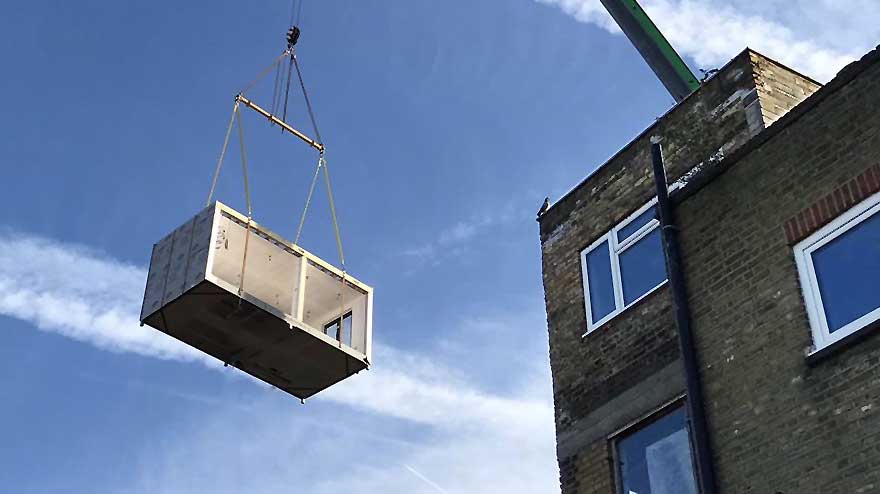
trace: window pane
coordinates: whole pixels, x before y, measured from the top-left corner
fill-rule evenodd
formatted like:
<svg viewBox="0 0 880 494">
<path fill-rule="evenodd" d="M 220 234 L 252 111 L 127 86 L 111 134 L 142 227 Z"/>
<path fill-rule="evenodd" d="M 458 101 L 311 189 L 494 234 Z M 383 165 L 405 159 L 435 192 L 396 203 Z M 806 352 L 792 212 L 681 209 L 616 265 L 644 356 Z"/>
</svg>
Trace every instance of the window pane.
<svg viewBox="0 0 880 494">
<path fill-rule="evenodd" d="M 592 315 L 592 322 L 596 322 L 613 311 L 615 307 L 614 294 L 608 241 L 607 240 L 586 255 L 589 298 Z"/>
<path fill-rule="evenodd" d="M 352 347 L 352 313 L 348 313 L 344 318 L 343 323 L 342 342 Z"/>
<path fill-rule="evenodd" d="M 624 227 L 619 230 L 617 236 L 619 242 L 623 242 L 642 227 L 651 221 L 656 218 L 656 207 L 652 206 L 652 207 L 643 212 Z"/>
<path fill-rule="evenodd" d="M 339 332 L 339 320 L 338 318 L 328 323 L 324 327 L 324 333 L 334 339 L 338 339 L 337 336 L 341 337 L 341 341 L 346 344 L 351 345 L 352 317 L 352 313 L 350 312 L 343 317 L 343 325 L 341 335 Z"/>
<path fill-rule="evenodd" d="M 833 332 L 852 322 L 862 316 L 880 307 L 880 214 L 875 214 L 823 246 L 812 253 L 812 257 L 829 331 Z"/>
<path fill-rule="evenodd" d="M 662 247 L 660 229 L 656 229 L 619 254 L 621 275 L 623 286 L 624 301 L 627 306 L 666 279 L 665 262 Z"/>
<path fill-rule="evenodd" d="M 645 427 L 619 440 L 617 444 L 618 466 L 623 494 L 696 494 L 695 476 L 693 470 L 689 437 L 685 424 L 685 412 L 683 406 Z"/>
<path fill-rule="evenodd" d="M 339 330 L 338 319 L 327 324 L 324 329 L 324 333 L 332 338 L 336 339 Z"/>
</svg>

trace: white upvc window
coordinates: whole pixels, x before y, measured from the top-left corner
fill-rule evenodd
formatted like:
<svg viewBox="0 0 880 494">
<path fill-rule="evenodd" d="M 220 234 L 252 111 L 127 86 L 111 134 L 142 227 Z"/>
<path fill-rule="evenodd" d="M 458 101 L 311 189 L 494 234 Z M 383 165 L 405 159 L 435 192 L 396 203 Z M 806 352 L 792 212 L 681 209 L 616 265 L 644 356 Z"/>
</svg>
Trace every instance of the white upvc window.
<svg viewBox="0 0 880 494">
<path fill-rule="evenodd" d="M 820 350 L 880 320 L 880 192 L 859 204 L 797 244 L 794 249 L 799 275 L 814 341 L 815 352 Z"/>
<path fill-rule="evenodd" d="M 585 335 L 593 331 L 664 284 L 667 278 L 655 198 L 635 212 L 581 252 L 581 262 L 587 324 Z"/>
</svg>

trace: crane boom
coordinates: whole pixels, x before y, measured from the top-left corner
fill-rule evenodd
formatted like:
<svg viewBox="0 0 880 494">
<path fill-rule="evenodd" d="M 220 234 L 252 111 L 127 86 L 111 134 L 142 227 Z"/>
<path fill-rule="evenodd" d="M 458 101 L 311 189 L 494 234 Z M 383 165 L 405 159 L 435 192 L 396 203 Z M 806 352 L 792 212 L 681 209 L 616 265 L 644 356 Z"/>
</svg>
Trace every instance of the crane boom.
<svg viewBox="0 0 880 494">
<path fill-rule="evenodd" d="M 601 0 L 601 2 L 636 48 L 672 96 L 677 102 L 682 100 L 698 88 L 701 84 L 679 55 L 645 12 L 636 0 Z"/>
</svg>

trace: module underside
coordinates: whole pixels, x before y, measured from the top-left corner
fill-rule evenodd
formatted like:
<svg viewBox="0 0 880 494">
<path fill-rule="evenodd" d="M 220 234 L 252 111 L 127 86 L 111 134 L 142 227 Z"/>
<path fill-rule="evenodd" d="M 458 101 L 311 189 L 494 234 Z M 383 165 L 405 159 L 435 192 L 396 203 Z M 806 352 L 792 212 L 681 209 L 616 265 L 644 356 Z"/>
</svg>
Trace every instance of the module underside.
<svg viewBox="0 0 880 494">
<path fill-rule="evenodd" d="M 333 344 L 247 301 L 208 281 L 204 281 L 144 319 L 144 323 L 204 352 L 298 398 L 305 399 L 354 373 L 366 368 L 365 363 Z"/>
</svg>

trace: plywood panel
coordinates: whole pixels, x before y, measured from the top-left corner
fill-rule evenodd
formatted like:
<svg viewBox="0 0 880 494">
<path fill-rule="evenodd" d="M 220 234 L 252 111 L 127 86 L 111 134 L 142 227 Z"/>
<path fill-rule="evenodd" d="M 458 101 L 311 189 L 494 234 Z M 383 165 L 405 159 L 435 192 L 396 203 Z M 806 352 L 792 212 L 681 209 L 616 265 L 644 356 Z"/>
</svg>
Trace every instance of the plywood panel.
<svg viewBox="0 0 880 494">
<path fill-rule="evenodd" d="M 372 289 L 352 278 L 345 291 L 346 309 L 353 309 L 355 315 L 353 348 L 320 333 L 325 321 L 318 321 L 314 327 L 296 318 L 300 292 L 302 258 L 306 258 L 311 268 L 303 295 L 304 305 L 328 320 L 339 310 L 340 272 L 325 262 L 254 223 L 248 235 L 242 215 L 218 203 L 201 212 L 160 241 L 153 249 L 141 317 L 143 322 L 295 396 L 305 398 L 343 379 L 368 367 L 370 334 L 369 308 Z M 242 262 L 246 235 L 248 244 L 243 289 L 239 297 Z"/>
</svg>

